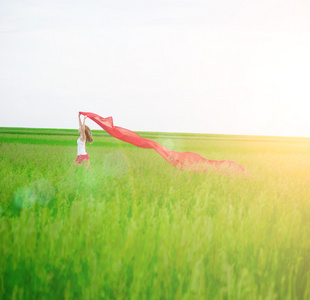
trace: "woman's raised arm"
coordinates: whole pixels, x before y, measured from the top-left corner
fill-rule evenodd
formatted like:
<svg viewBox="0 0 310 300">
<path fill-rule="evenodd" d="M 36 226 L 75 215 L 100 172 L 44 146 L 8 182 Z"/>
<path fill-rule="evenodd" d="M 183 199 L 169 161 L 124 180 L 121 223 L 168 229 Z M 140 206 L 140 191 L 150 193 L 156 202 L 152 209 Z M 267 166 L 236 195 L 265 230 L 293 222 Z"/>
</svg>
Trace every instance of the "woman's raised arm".
<svg viewBox="0 0 310 300">
<path fill-rule="evenodd" d="M 85 129 L 85 121 L 87 117 L 88 116 L 84 116 L 83 124 L 82 129 L 82 135 L 83 137 L 82 138 L 84 142 L 86 140 Z"/>
<path fill-rule="evenodd" d="M 80 118 L 80 114 L 78 115 L 79 123 L 79 127 L 82 127 L 81 119 Z"/>
</svg>

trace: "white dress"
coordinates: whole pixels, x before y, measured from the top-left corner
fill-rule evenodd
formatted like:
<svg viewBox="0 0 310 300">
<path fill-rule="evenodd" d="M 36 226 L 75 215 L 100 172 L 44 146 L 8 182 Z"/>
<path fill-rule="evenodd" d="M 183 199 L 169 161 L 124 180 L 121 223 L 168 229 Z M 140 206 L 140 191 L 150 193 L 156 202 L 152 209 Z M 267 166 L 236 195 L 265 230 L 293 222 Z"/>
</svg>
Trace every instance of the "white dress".
<svg viewBox="0 0 310 300">
<path fill-rule="evenodd" d="M 80 155 L 87 155 L 85 147 L 86 143 L 86 139 L 84 142 L 79 138 L 77 141 L 77 153 L 78 157 Z"/>
</svg>

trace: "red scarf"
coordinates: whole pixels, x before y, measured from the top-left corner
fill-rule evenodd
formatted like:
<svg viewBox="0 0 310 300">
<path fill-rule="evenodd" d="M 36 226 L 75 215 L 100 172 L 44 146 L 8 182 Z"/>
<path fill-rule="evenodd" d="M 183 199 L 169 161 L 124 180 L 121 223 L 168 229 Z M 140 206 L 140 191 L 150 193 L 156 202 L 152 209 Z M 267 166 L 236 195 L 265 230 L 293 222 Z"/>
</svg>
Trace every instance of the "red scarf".
<svg viewBox="0 0 310 300">
<path fill-rule="evenodd" d="M 250 176 L 249 171 L 244 167 L 236 162 L 225 160 L 222 161 L 210 160 L 204 158 L 198 154 L 193 152 L 179 152 L 173 151 L 163 146 L 152 140 L 144 138 L 134 132 L 124 128 L 113 125 L 113 121 L 112 117 L 104 118 L 96 114 L 88 112 L 80 112 L 80 114 L 86 116 L 95 122 L 109 134 L 118 139 L 142 148 L 153 149 L 159 153 L 166 161 L 178 169 L 191 171 L 195 173 L 203 172 L 216 171 L 217 173 L 221 173 L 225 175 L 232 175 L 245 174 L 246 176 Z"/>
</svg>

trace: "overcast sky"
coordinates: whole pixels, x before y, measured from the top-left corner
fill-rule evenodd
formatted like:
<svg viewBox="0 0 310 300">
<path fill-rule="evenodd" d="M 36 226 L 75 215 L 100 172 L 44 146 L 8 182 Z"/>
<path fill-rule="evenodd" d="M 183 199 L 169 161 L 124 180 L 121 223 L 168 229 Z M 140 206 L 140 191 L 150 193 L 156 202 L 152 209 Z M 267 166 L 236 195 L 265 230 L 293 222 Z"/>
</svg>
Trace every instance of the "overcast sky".
<svg viewBox="0 0 310 300">
<path fill-rule="evenodd" d="M 1 127 L 77 128 L 77 111 L 93 112 L 105 117 L 112 116 L 116 125 L 137 131 L 152 131 L 297 136 L 310 136 L 310 1 L 296 0 L 214 0 L 210 1 L 194 0 L 138 0 L 84 1 L 68 0 L 52 1 L 0 0 L 0 75 Z M 100 128 L 89 119 L 87 124 L 94 129 Z"/>
</svg>

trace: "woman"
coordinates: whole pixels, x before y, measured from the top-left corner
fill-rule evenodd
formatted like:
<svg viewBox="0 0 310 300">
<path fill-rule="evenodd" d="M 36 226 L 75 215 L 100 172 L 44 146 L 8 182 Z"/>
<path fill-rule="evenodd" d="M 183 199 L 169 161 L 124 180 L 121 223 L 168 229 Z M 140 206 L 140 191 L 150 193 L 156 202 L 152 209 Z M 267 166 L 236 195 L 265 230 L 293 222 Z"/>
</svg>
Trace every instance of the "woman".
<svg viewBox="0 0 310 300">
<path fill-rule="evenodd" d="M 92 135 L 89 127 L 85 125 L 85 121 L 87 117 L 88 116 L 84 116 L 83 126 L 80 118 L 80 114 L 78 115 L 79 121 L 79 131 L 78 131 L 80 135 L 79 139 L 77 141 L 77 157 L 74 162 L 80 164 L 85 163 L 88 167 L 89 165 L 89 157 L 87 153 L 86 152 L 86 144 L 87 142 L 92 143 L 93 141 Z"/>
</svg>

